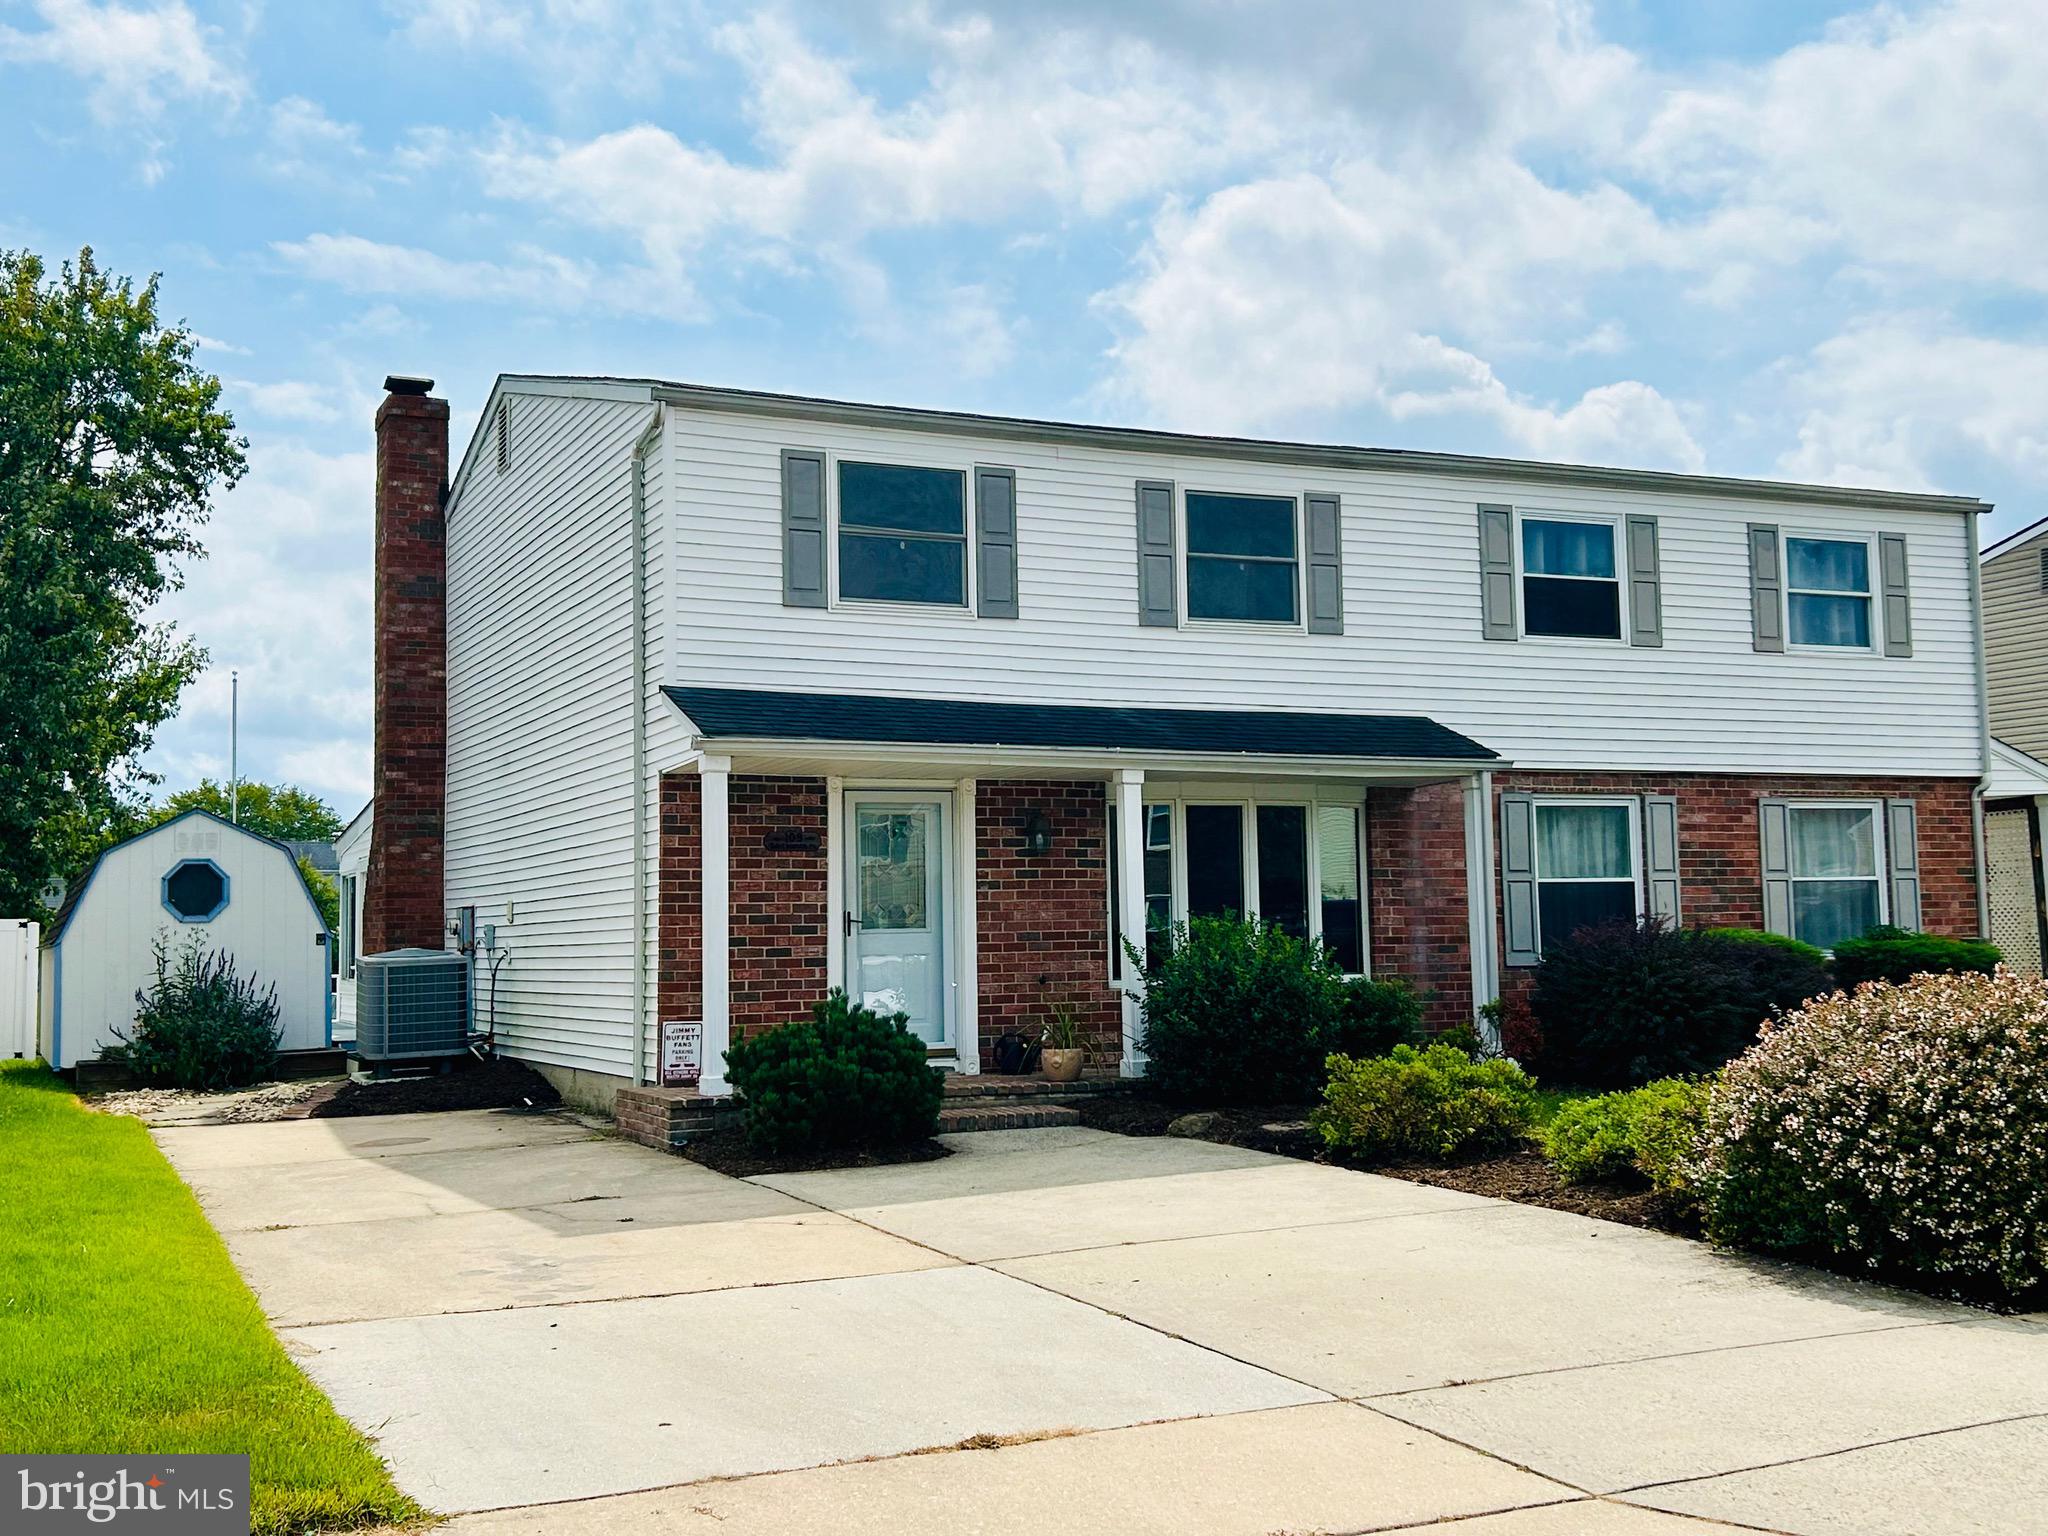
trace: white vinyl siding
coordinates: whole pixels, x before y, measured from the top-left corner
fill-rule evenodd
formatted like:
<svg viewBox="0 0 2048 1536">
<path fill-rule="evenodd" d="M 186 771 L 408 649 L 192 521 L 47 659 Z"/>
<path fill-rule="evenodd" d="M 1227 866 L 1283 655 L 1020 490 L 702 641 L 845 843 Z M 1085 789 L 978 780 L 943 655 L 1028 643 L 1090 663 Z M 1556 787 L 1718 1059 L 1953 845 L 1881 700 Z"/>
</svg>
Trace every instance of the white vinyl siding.
<svg viewBox="0 0 2048 1536">
<path fill-rule="evenodd" d="M 1980 770 L 1969 603 L 1969 522 L 1954 512 L 1799 506 L 1729 497 L 1549 485 L 1385 470 L 1340 470 L 679 409 L 671 413 L 673 591 L 670 673 L 701 684 L 1047 702 L 1361 711 L 1429 715 L 1527 767 L 1670 771 L 1975 774 Z M 829 611 L 783 607 L 779 453 L 789 445 L 900 463 L 1014 466 L 1022 579 L 1031 594 L 1020 618 L 999 625 L 959 623 L 956 611 L 847 606 Z M 1226 493 L 1298 497 L 1309 488 L 1343 497 L 1345 633 L 1315 636 L 1285 625 L 1165 628 L 1139 625 L 1133 483 L 1144 479 Z M 1611 518 L 1642 512 L 1659 517 L 1663 647 L 1537 642 L 1505 647 L 1482 640 L 1475 507 L 1485 502 Z M 1861 538 L 1892 531 L 1911 536 L 1916 653 L 1909 659 L 1811 650 L 1762 659 L 1752 647 L 1745 529 L 1752 521 Z M 1912 719 L 1912 733 L 1873 731 L 1872 720 Z"/>
<path fill-rule="evenodd" d="M 1997 738 L 2038 758 L 2048 758 L 2048 586 L 2043 579 L 2043 560 L 2048 557 L 2048 530 L 2012 546 L 1985 561 L 1982 572 L 1991 730 Z"/>
<path fill-rule="evenodd" d="M 465 476 L 447 517 L 448 731 L 445 902 L 449 909 L 472 904 L 511 954 L 498 968 L 495 1013 L 499 1040 L 509 1053 L 535 1062 L 629 1076 L 633 1068 L 631 455 L 652 414 L 651 404 L 606 397 L 601 389 L 580 396 L 518 395 L 518 451 L 506 472 Z M 489 1023 L 489 987 L 478 996 L 478 1026 Z"/>
</svg>

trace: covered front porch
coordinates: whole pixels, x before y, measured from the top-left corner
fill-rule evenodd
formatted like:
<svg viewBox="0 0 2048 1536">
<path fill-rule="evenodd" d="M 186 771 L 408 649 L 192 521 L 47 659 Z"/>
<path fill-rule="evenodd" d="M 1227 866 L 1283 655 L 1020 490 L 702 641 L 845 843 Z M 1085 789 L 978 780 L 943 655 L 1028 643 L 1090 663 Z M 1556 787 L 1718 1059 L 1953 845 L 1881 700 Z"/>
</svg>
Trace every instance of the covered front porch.
<svg viewBox="0 0 2048 1536">
<path fill-rule="evenodd" d="M 1052 706 L 708 688 L 669 688 L 691 736 L 686 751 L 661 769 L 657 1018 L 701 1024 L 701 1094 L 723 1094 L 723 1051 L 735 1037 L 801 1016 L 833 986 L 878 1009 L 905 1013 L 936 1064 L 963 1077 L 990 1069 L 1004 1033 L 1035 1034 L 1056 1010 L 1077 1020 L 1094 1075 L 1140 1074 L 1138 976 L 1123 943 L 1192 916 L 1249 913 L 1328 946 L 1348 970 L 1407 975 L 1433 993 L 1437 1010 L 1463 1019 L 1494 993 L 1488 776 L 1501 763 L 1486 747 L 1419 717 Z"/>
</svg>

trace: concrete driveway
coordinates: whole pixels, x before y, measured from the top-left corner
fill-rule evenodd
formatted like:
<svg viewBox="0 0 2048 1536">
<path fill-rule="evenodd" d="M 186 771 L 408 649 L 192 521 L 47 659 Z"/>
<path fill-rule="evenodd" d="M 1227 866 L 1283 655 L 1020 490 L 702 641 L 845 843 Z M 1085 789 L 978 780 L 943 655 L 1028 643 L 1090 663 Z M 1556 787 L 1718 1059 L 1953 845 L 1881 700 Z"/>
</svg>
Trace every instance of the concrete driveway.
<svg viewBox="0 0 2048 1536">
<path fill-rule="evenodd" d="M 2048 1509 L 2048 1319 L 2003 1319 L 1573 1216 L 1211 1145 L 1063 1129 L 963 1135 L 942 1162 L 742 1181 L 602 1136 L 566 1116 L 481 1113 L 158 1129 L 158 1141 L 199 1195 L 285 1340 L 344 1413 L 376 1437 L 403 1487 L 463 1532 L 1148 1533 L 1367 1532 L 1447 1520 L 1460 1536 L 1673 1536 L 1729 1528 L 1850 1536 L 2037 1532 Z"/>
</svg>

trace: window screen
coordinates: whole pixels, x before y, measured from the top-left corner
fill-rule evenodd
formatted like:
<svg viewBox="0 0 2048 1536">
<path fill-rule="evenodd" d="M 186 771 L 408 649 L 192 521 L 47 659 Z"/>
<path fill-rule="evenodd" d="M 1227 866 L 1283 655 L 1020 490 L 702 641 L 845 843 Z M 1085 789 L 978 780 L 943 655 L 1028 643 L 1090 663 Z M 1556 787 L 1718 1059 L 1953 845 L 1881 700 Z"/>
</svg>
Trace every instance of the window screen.
<svg viewBox="0 0 2048 1536">
<path fill-rule="evenodd" d="M 967 600 L 967 566 L 964 474 L 960 471 L 842 461 L 839 466 L 839 592 L 844 599 L 964 606 Z"/>
<path fill-rule="evenodd" d="M 1529 635 L 1594 638 L 1621 638 L 1620 583 L 1617 574 L 1614 525 L 1607 523 L 1525 518 L 1522 523 L 1524 630 Z"/>
<path fill-rule="evenodd" d="M 1188 566 L 1187 581 L 1189 618 L 1288 623 L 1297 622 L 1297 563 L 1295 505 L 1291 499 L 1189 491 L 1186 497 Z"/>
</svg>

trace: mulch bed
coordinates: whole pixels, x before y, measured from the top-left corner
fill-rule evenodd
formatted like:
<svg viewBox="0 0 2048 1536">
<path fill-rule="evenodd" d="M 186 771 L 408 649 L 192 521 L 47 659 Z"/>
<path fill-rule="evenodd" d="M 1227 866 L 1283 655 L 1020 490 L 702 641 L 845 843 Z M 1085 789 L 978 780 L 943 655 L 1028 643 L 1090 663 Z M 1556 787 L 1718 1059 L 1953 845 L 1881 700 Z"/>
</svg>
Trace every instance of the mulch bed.
<svg viewBox="0 0 2048 1536">
<path fill-rule="evenodd" d="M 1308 1105 L 1282 1105 L 1195 1112 L 1138 1096 L 1106 1095 L 1078 1107 L 1085 1126 L 1131 1136 L 1162 1136 L 1177 1118 L 1192 1121 L 1183 1134 L 1228 1145 L 1373 1172 L 1405 1180 L 1691 1236 L 1699 1235 L 1696 1219 L 1648 1189 L 1614 1185 L 1564 1186 L 1540 1152 L 1527 1150 L 1448 1165 L 1400 1163 L 1365 1164 L 1333 1154 L 1321 1137 L 1307 1128 Z"/>
<path fill-rule="evenodd" d="M 951 1150 L 932 1140 L 870 1150 L 844 1150 L 796 1156 L 770 1156 L 754 1150 L 739 1127 L 694 1134 L 678 1150 L 682 1156 L 734 1177 L 927 1162 L 952 1155 Z"/>
<path fill-rule="evenodd" d="M 548 1109 L 560 1105 L 559 1093 L 536 1071 L 522 1063 L 502 1058 L 483 1063 L 465 1057 L 450 1072 L 370 1083 L 343 1082 L 330 1097 L 310 1108 L 308 1118 L 361 1116 L 480 1109 Z"/>
</svg>

